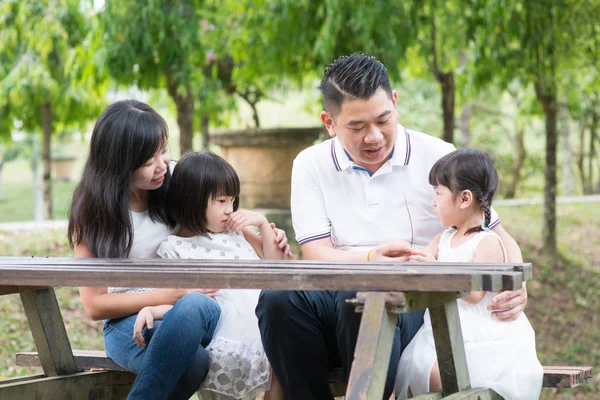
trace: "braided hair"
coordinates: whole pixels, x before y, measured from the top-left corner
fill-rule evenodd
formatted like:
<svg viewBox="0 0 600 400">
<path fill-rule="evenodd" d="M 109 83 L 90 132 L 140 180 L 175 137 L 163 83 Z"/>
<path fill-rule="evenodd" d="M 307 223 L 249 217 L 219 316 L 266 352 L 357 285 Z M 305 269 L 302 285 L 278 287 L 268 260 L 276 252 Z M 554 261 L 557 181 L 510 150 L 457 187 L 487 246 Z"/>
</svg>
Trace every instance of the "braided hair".
<svg viewBox="0 0 600 400">
<path fill-rule="evenodd" d="M 489 226 L 491 219 L 491 214 L 492 200 L 497 190 L 499 181 L 498 175 L 493 162 L 489 155 L 484 152 L 472 149 L 461 149 L 452 152 L 439 159 L 434 165 L 430 171 L 429 176 L 429 183 L 433 186 L 441 185 L 447 187 L 455 196 L 464 190 L 470 190 L 476 199 L 483 211 L 484 221 L 481 226 L 472 227 L 466 232 L 468 234 L 481 231 Z"/>
</svg>

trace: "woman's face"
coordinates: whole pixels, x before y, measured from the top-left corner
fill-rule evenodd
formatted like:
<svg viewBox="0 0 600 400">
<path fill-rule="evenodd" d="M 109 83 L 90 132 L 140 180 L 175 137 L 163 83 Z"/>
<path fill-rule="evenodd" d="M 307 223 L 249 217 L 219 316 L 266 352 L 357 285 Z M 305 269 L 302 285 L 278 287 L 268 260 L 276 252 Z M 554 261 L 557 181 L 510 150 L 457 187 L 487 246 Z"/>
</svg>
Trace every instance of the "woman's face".
<svg viewBox="0 0 600 400">
<path fill-rule="evenodd" d="M 155 190 L 161 187 L 164 181 L 164 177 L 167 172 L 170 161 L 170 155 L 167 144 L 165 143 L 163 148 L 160 149 L 153 157 L 148 160 L 132 174 L 131 183 L 131 190 L 144 191 Z"/>
</svg>

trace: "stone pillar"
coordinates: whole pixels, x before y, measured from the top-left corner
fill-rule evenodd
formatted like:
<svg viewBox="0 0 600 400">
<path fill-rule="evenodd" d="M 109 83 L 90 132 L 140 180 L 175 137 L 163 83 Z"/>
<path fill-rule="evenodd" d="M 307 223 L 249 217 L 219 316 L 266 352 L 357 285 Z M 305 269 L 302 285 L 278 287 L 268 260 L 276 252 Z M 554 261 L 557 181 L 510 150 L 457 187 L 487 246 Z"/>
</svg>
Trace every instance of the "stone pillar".
<svg viewBox="0 0 600 400">
<path fill-rule="evenodd" d="M 290 209 L 290 192 L 291 172 L 293 160 L 299 152 L 308 147 L 324 132 L 324 128 L 272 128 L 270 129 L 248 129 L 236 131 L 230 131 L 210 132 L 211 142 L 219 146 L 223 157 L 234 167 L 240 177 L 241 185 L 241 207 L 245 208 L 276 209 Z"/>
</svg>

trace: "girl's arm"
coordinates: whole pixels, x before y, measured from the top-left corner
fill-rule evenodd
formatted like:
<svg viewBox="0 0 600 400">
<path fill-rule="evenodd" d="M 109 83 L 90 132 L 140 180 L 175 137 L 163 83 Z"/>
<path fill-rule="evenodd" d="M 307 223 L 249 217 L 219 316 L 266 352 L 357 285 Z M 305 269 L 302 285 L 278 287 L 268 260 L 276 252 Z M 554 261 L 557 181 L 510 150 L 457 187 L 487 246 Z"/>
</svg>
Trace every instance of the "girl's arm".
<svg viewBox="0 0 600 400">
<path fill-rule="evenodd" d="M 146 325 L 150 331 L 154 328 L 154 321 L 163 319 L 164 315 L 174 306 L 170 305 L 161 305 L 159 306 L 155 306 L 145 307 L 141 309 L 138 315 L 134 324 L 133 334 L 133 338 L 136 343 L 139 347 L 145 348 L 146 346 L 142 332 L 143 329 Z"/>
<path fill-rule="evenodd" d="M 150 306 L 155 306 L 167 304 L 173 304 L 189 291 L 185 289 L 156 289 L 151 291 L 140 293 L 108 293 L 108 288 L 90 287 L 80 287 L 79 290 L 81 301 L 88 316 L 94 320 L 98 320 L 123 317 L 138 313 L 143 307 Z M 74 246 L 74 256 L 78 258 L 94 258 L 85 241 Z"/>
<path fill-rule="evenodd" d="M 503 250 L 500 241 L 500 239 L 494 236 L 487 236 L 481 241 L 477 247 L 474 262 L 491 263 L 502 263 L 506 262 Z M 476 291 L 470 293 L 462 298 L 463 300 L 473 304 L 478 303 L 486 293 L 483 291 Z"/>
<path fill-rule="evenodd" d="M 261 259 L 266 259 L 279 260 L 283 259 L 283 252 L 276 241 L 276 235 L 274 231 L 271 227 L 265 216 L 257 212 L 246 210 L 239 210 L 230 215 L 228 226 L 233 230 L 242 231 L 246 240 L 250 243 Z M 247 235 L 248 230 L 246 228 L 249 226 L 254 226 L 259 228 L 260 232 L 260 241 L 253 238 L 252 235 Z"/>
<path fill-rule="evenodd" d="M 426 247 L 422 249 L 412 249 L 408 259 L 409 261 L 418 262 L 429 262 L 436 261 L 437 257 L 439 241 L 442 233 L 438 233 Z"/>
</svg>

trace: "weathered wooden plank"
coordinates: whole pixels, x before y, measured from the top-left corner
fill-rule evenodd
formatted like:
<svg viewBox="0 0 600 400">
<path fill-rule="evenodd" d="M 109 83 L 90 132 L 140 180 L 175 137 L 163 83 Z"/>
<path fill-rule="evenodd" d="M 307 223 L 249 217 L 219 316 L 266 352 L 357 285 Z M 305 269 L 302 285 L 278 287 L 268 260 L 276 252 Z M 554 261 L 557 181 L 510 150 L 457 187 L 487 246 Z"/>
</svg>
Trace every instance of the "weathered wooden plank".
<svg viewBox="0 0 600 400">
<path fill-rule="evenodd" d="M 459 392 L 449 396 L 443 397 L 443 400 L 504 400 L 501 396 L 491 389 L 487 388 L 474 388 Z"/>
<path fill-rule="evenodd" d="M 52 288 L 46 288 L 37 291 L 22 293 L 20 295 L 38 353 L 42 367 L 46 375 L 51 376 L 70 374 L 77 372 L 77 367 L 73 357 L 70 344 L 54 291 Z"/>
<path fill-rule="evenodd" d="M 255 268 L 232 266 L 225 268 L 217 268 L 202 266 L 190 266 L 184 267 L 166 264 L 150 267 L 146 266 L 126 267 L 92 265 L 85 266 L 0 265 L 0 285 L 71 286 L 95 286 L 174 287 L 193 288 L 204 287 L 303 290 L 419 291 L 478 290 L 513 290 L 521 287 L 523 273 L 512 271 L 497 271 L 487 272 L 456 270 L 439 271 L 423 269 L 421 271 L 409 268 L 395 270 L 308 270 L 295 268 L 291 265 L 286 269 Z M 495 287 L 484 286 L 482 276 L 487 274 L 502 275 L 503 286 Z M 492 278 L 487 282 L 495 282 Z"/>
<path fill-rule="evenodd" d="M 443 305 L 429 308 L 433 331 L 443 391 L 445 396 L 470 389 L 470 383 L 458 311 L 457 301 L 449 295 L 450 299 Z"/>
<path fill-rule="evenodd" d="M 97 372 L 83 372 L 75 374 L 52 377 L 46 377 L 19 382 L 7 383 L 0 381 L 0 400 L 58 399 L 81 400 L 122 400 L 126 398 L 134 379 L 134 374 L 116 371 L 101 371 Z"/>
<path fill-rule="evenodd" d="M 436 391 L 432 392 L 421 395 L 414 397 L 412 397 L 412 400 L 438 400 L 443 399 L 443 396 L 441 391 Z"/>
<path fill-rule="evenodd" d="M 4 295 L 21 293 L 34 291 L 37 290 L 41 289 L 43 287 L 35 286 L 19 286 L 13 285 L 11 286 L 0 286 L 0 296 Z"/>
<path fill-rule="evenodd" d="M 589 383 L 593 378 L 593 370 L 591 366 L 545 366 L 544 370 L 543 387 L 570 388 Z"/>
<path fill-rule="evenodd" d="M 397 322 L 397 314 L 389 311 L 386 305 L 386 293 L 363 293 L 365 301 L 355 352 L 345 398 L 347 400 L 382 399 L 386 379 L 395 329 Z"/>
<path fill-rule="evenodd" d="M 73 350 L 73 353 L 78 370 L 100 369 L 120 371 L 125 371 L 120 366 L 107 356 L 105 352 L 100 350 Z M 20 352 L 16 354 L 16 366 L 41 366 L 39 357 L 37 352 Z"/>
<path fill-rule="evenodd" d="M 32 380 L 43 378 L 45 377 L 45 374 L 41 373 L 39 374 L 35 374 L 31 375 L 21 376 L 9 378 L 5 378 L 0 380 L 0 385 L 12 384 L 19 383 Z"/>
</svg>

